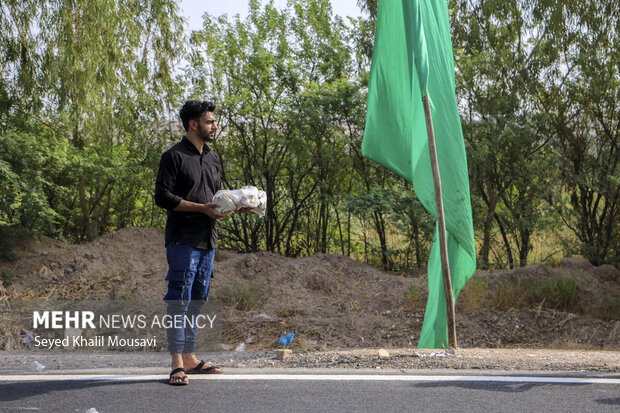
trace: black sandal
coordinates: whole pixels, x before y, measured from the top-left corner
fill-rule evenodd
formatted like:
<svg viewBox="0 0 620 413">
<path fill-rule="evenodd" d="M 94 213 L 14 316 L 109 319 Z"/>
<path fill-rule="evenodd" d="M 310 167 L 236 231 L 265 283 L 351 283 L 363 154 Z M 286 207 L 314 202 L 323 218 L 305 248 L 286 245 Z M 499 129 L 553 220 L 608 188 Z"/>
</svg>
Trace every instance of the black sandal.
<svg viewBox="0 0 620 413">
<path fill-rule="evenodd" d="M 168 383 L 170 385 L 176 386 L 187 385 L 189 384 L 188 381 L 184 381 L 189 378 L 188 377 L 187 375 L 179 376 L 172 376 L 175 374 L 182 371 L 184 373 L 186 373 L 186 370 L 182 367 L 175 369 L 171 371 L 170 376 Z M 173 378 L 175 379 L 179 379 L 182 381 L 176 381 L 172 382 Z"/>
<path fill-rule="evenodd" d="M 201 360 L 199 364 L 194 368 L 188 371 L 187 370 L 187 374 L 220 374 L 222 373 L 219 367 L 215 366 L 210 366 L 205 369 L 201 369 L 206 363 L 205 361 Z"/>
</svg>

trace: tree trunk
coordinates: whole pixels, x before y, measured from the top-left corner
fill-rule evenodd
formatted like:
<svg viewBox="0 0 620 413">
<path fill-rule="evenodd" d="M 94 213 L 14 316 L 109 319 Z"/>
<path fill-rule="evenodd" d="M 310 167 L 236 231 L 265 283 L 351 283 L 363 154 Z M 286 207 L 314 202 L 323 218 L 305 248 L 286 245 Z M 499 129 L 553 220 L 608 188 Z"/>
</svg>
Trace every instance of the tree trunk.
<svg viewBox="0 0 620 413">
<path fill-rule="evenodd" d="M 342 228 L 339 215 L 338 210 L 336 206 L 334 206 L 334 211 L 335 211 L 338 228 L 340 240 L 341 247 L 341 251 L 342 255 L 345 255 L 344 242 Z"/>
<path fill-rule="evenodd" d="M 498 224 L 506 250 L 507 256 L 507 258 L 509 262 L 509 266 L 510 270 L 515 268 L 514 261 L 512 253 L 512 251 L 506 232 L 502 223 L 501 220 L 497 214 L 495 214 L 495 219 Z"/>
<path fill-rule="evenodd" d="M 416 221 L 413 225 L 413 232 L 415 243 L 415 252 L 416 266 L 417 268 L 421 268 L 421 251 L 420 242 L 419 235 L 420 237 L 419 231 L 419 227 Z"/>
<path fill-rule="evenodd" d="M 377 211 L 375 211 L 373 215 L 374 217 L 376 230 L 380 240 L 381 253 L 382 257 L 382 264 L 384 269 L 389 269 L 389 265 L 387 253 L 387 245 L 386 240 L 385 227 L 383 218 L 382 214 Z"/>
<path fill-rule="evenodd" d="M 521 247 L 519 252 L 520 266 L 523 267 L 527 265 L 527 260 L 529 249 L 530 231 L 526 229 L 521 232 Z"/>
<path fill-rule="evenodd" d="M 491 197 L 487 196 L 483 188 L 480 188 L 481 195 L 487 207 L 487 215 L 483 225 L 483 242 L 480 253 L 481 262 L 480 269 L 489 269 L 489 258 L 491 238 L 491 234 L 497 201 L 498 197 L 495 191 L 489 190 L 491 194 Z M 493 187 L 491 183 L 487 182 L 487 186 Z"/>
<path fill-rule="evenodd" d="M 266 186 L 265 190 L 267 197 L 267 215 L 265 233 L 266 246 L 266 250 L 271 252 L 275 251 L 274 235 L 276 224 L 274 221 L 275 219 L 273 204 L 273 195 L 274 189 L 272 179 L 269 173 L 265 173 L 265 178 Z"/>
<path fill-rule="evenodd" d="M 348 211 L 347 214 L 348 215 L 347 220 L 347 256 L 349 256 L 350 258 L 351 244 L 351 215 L 352 215 L 350 211 Z"/>
<path fill-rule="evenodd" d="M 321 252 L 328 253 L 328 236 L 327 238 L 328 233 L 329 211 L 329 204 L 324 201 L 322 207 L 323 211 L 323 224 L 321 242 Z"/>
</svg>

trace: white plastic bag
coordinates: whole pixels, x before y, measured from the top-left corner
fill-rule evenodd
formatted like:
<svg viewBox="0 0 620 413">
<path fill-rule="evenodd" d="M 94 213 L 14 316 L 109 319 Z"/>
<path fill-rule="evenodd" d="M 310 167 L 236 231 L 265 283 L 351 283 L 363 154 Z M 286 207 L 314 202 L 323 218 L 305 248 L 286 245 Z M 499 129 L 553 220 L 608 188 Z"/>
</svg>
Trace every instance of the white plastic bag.
<svg viewBox="0 0 620 413">
<path fill-rule="evenodd" d="M 220 190 L 214 195 L 213 202 L 219 205 L 218 212 L 223 213 L 234 211 L 239 208 L 253 208 L 249 211 L 256 213 L 261 217 L 265 215 L 267 200 L 266 193 L 253 186 L 245 186 L 240 189 L 234 190 Z"/>
</svg>

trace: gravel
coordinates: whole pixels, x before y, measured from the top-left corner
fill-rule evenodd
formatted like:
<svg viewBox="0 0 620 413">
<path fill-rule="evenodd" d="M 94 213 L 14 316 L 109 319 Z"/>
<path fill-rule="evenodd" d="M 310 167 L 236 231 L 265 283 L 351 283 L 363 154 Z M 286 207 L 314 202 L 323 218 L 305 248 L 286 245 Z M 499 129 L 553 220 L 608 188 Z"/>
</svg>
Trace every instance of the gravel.
<svg viewBox="0 0 620 413">
<path fill-rule="evenodd" d="M 620 352 L 613 351 L 527 349 L 489 349 L 471 348 L 445 351 L 441 350 L 388 348 L 384 349 L 365 349 L 322 351 L 293 351 L 292 356 L 283 360 L 276 359 L 276 351 L 259 351 L 198 353 L 198 357 L 226 368 L 239 369 L 250 368 L 306 369 L 413 370 L 487 370 L 510 371 L 535 371 L 620 372 Z M 0 372 L 12 374 L 40 371 L 46 373 L 75 370 L 91 373 L 104 368 L 108 372 L 138 372 L 142 369 L 167 369 L 170 361 L 168 353 L 147 352 L 121 353 L 58 350 L 54 351 L 20 352 L 0 352 Z M 379 357 L 379 350 L 387 350 L 387 357 Z M 40 370 L 40 364 L 46 367 Z"/>
</svg>

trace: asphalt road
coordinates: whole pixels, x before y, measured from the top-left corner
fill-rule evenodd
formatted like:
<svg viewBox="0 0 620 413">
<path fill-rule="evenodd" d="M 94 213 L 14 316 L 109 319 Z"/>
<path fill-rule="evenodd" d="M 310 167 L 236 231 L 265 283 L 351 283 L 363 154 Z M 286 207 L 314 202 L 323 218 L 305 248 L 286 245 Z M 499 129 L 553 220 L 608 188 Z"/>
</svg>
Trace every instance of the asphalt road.
<svg viewBox="0 0 620 413">
<path fill-rule="evenodd" d="M 158 375 L 111 376 L 94 378 L 79 376 L 3 376 L 0 380 L 0 412 L 86 412 L 93 407 L 98 413 L 119 412 L 174 412 L 178 411 L 221 412 L 428 412 L 620 412 L 620 375 L 599 375 L 589 374 L 564 376 L 558 373 L 552 375 L 531 375 L 527 377 L 503 376 L 465 376 L 456 374 L 430 377 L 403 374 L 391 376 L 366 374 L 362 375 L 306 375 L 302 374 L 278 376 L 262 370 L 254 373 L 238 375 L 189 376 L 193 379 L 189 386 L 171 387 Z"/>
</svg>

